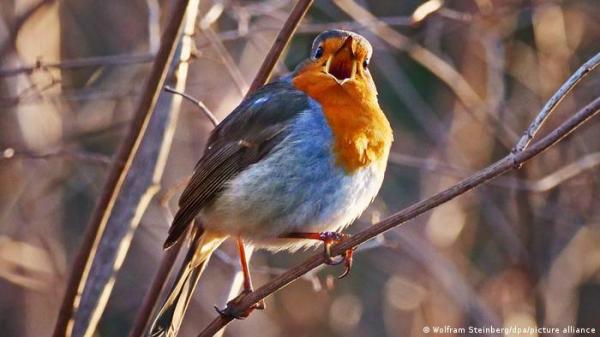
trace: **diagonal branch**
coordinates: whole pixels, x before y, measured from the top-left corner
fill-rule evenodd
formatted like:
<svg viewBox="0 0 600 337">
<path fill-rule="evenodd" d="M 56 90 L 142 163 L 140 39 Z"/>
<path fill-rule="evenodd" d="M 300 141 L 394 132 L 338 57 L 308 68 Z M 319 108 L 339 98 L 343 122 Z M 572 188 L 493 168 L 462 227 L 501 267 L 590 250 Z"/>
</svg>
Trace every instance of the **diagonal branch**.
<svg viewBox="0 0 600 337">
<path fill-rule="evenodd" d="M 272 47 L 266 57 L 248 91 L 247 96 L 265 84 L 269 79 L 272 73 L 273 69 L 284 50 L 297 28 L 300 22 L 305 15 L 312 4 L 314 0 L 299 0 L 293 9 L 282 28 L 278 34 Z"/>
<path fill-rule="evenodd" d="M 516 154 L 511 153 L 500 160 L 468 177 L 455 185 L 429 198 L 415 204 L 354 235 L 347 240 L 332 247 L 332 255 L 338 255 L 347 250 L 357 246 L 430 210 L 461 195 L 482 184 L 517 167 L 513 163 L 522 164 L 539 154 L 566 136 L 600 111 L 600 97 L 575 114 L 545 137 L 528 148 Z M 233 310 L 242 312 L 254 304 L 284 287 L 315 268 L 326 262 L 323 254 L 317 254 L 310 257 L 303 263 L 280 275 L 267 284 L 262 286 L 235 304 Z M 205 337 L 212 336 L 222 328 L 231 322 L 232 318 L 219 315 L 197 337 Z"/>
</svg>

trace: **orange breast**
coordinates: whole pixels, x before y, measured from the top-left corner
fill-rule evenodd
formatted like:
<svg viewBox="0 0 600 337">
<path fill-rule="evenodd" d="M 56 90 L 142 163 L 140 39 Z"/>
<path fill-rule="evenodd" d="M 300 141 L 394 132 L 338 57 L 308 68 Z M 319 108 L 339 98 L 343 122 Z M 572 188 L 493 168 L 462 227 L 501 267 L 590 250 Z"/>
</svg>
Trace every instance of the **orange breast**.
<svg viewBox="0 0 600 337">
<path fill-rule="evenodd" d="M 366 84 L 356 80 L 344 82 L 343 86 L 330 76 L 326 74 L 311 71 L 302 73 L 293 79 L 293 84 L 321 104 L 324 113 L 334 135 L 334 151 L 337 158 L 337 162 L 349 172 L 351 172 L 374 163 L 385 166 L 392 139 L 392 131 L 388 121 L 378 105 L 375 92 Z"/>
</svg>

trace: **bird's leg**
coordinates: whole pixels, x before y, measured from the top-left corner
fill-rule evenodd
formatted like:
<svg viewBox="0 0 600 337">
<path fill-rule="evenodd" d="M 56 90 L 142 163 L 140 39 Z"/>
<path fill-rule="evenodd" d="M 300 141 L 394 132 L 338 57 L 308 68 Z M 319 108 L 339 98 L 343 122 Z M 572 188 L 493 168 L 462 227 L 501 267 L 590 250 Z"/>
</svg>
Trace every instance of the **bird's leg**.
<svg viewBox="0 0 600 337">
<path fill-rule="evenodd" d="M 259 301 L 243 312 L 236 311 L 232 306 L 237 304 L 247 295 L 253 291 L 252 283 L 247 261 L 244 243 L 240 236 L 238 237 L 237 242 L 241 268 L 243 275 L 243 288 L 241 293 L 236 297 L 227 303 L 226 309 L 222 309 L 214 308 L 222 315 L 232 317 L 238 319 L 243 319 L 249 316 L 254 309 L 261 310 L 265 309 L 265 304 L 264 300 Z"/>
<path fill-rule="evenodd" d="M 292 232 L 280 235 L 280 238 L 305 239 L 318 240 L 324 242 L 324 254 L 326 261 L 325 263 L 331 265 L 336 265 L 343 262 L 345 265 L 345 270 L 338 278 L 342 278 L 349 274 L 353 261 L 353 248 L 347 250 L 342 254 L 342 258 L 336 261 L 332 255 L 331 250 L 331 246 L 340 242 L 348 238 L 350 235 L 337 232 L 325 231 L 327 232 Z"/>
</svg>

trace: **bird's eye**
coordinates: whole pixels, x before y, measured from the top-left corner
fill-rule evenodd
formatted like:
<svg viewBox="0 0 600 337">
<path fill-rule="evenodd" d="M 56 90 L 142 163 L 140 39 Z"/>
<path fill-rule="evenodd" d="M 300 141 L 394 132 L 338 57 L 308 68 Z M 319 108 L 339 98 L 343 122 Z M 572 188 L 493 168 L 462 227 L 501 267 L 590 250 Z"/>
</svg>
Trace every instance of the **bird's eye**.
<svg viewBox="0 0 600 337">
<path fill-rule="evenodd" d="M 324 50 L 322 46 L 319 46 L 315 52 L 313 57 L 315 58 L 313 59 L 318 59 L 323 56 Z"/>
<path fill-rule="evenodd" d="M 369 64 L 369 60 L 368 58 L 364 60 L 363 63 L 363 67 L 364 69 L 368 69 Z"/>
</svg>

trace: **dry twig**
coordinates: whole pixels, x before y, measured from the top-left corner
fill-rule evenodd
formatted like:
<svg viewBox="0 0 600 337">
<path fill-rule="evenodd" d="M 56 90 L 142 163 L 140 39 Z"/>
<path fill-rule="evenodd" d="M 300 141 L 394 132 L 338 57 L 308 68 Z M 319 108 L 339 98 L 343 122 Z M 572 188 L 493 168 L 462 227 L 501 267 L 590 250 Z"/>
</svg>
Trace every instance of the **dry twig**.
<svg viewBox="0 0 600 337">
<path fill-rule="evenodd" d="M 64 60 L 60 62 L 50 62 L 46 63 L 41 60 L 39 60 L 34 64 L 27 65 L 10 69 L 0 69 L 0 77 L 4 77 L 15 76 L 21 74 L 30 74 L 36 71 L 53 68 L 54 69 L 68 70 L 91 67 L 116 66 L 138 64 L 150 62 L 154 59 L 155 55 L 151 54 L 138 54 L 136 55 L 120 55 L 98 56 L 74 59 L 72 60 Z"/>
<path fill-rule="evenodd" d="M 555 93 L 547 102 L 520 138 L 514 148 L 513 152 L 517 153 L 523 151 L 536 134 L 553 111 L 566 95 L 573 89 L 575 85 L 585 77 L 595 68 L 600 64 L 600 53 L 598 53 L 582 65 Z"/>
<path fill-rule="evenodd" d="M 241 96 L 245 92 L 248 85 L 245 80 L 240 70 L 235 61 L 221 40 L 217 36 L 215 32 L 209 27 L 203 28 L 203 32 L 206 37 L 210 42 L 213 48 L 219 57 L 219 58 L 227 70 L 227 71 L 237 88 Z"/>
<path fill-rule="evenodd" d="M 218 119 L 215 116 L 210 110 L 204 103 L 185 93 L 177 90 L 169 86 L 165 86 L 164 90 L 171 93 L 176 94 L 181 96 L 187 100 L 193 103 L 200 108 L 204 115 L 210 120 L 214 127 L 216 127 L 219 123 Z"/>
<path fill-rule="evenodd" d="M 16 150 L 12 148 L 6 148 L 0 152 L 0 161 L 21 157 L 29 159 L 41 159 L 62 158 L 85 161 L 102 165 L 109 165 L 113 163 L 112 159 L 105 155 L 99 153 L 65 150 L 58 150 L 53 152 L 41 153 L 37 153 L 29 151 Z"/>
</svg>

